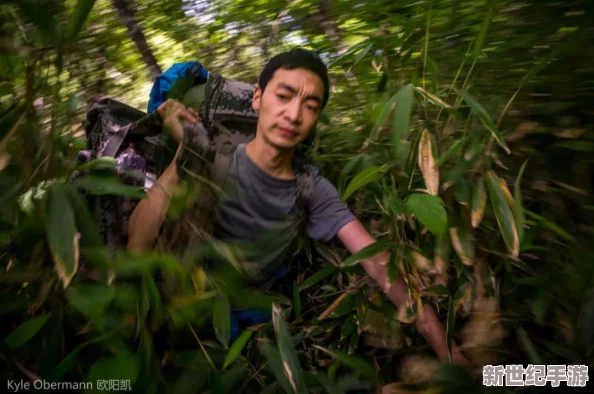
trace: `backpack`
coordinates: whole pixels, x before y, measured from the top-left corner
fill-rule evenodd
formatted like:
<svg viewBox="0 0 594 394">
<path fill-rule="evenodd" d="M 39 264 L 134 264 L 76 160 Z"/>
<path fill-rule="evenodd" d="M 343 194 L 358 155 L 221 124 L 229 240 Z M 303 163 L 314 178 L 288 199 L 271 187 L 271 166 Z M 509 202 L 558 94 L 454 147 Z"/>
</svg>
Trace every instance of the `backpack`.
<svg viewBox="0 0 594 394">
<path fill-rule="evenodd" d="M 200 116 L 200 121 L 195 125 L 185 124 L 183 148 L 177 162 L 180 178 L 185 179 L 188 173 L 204 175 L 210 182 L 200 185 L 201 190 L 185 220 L 194 228 L 199 228 L 202 236 L 209 233 L 211 228 L 209 220 L 211 211 L 218 198 L 217 190 L 221 189 L 226 179 L 234 150 L 239 144 L 251 141 L 255 137 L 258 114 L 250 107 L 254 86 L 246 83 L 225 78 L 217 73 L 209 72 L 205 82 L 191 87 L 184 96 L 183 103 L 194 108 Z M 102 98 L 88 111 L 85 123 L 87 139 L 87 149 L 79 152 L 78 164 L 104 157 L 116 158 L 116 173 L 122 183 L 147 190 L 162 173 L 173 157 L 172 149 L 167 145 L 167 136 L 162 133 L 162 121 L 156 112 L 148 114 L 110 98 Z M 98 224 L 100 233 L 108 249 L 126 248 L 128 239 L 127 232 L 129 218 L 139 201 L 137 198 L 118 195 L 87 195 L 88 205 Z M 314 190 L 313 168 L 304 158 L 305 148 L 296 155 L 296 174 L 298 189 L 296 209 L 304 229 Z M 178 81 L 177 86 L 196 80 L 195 75 L 188 75 Z M 75 172 L 70 180 L 74 180 L 84 174 Z M 196 71 L 196 67 L 190 67 L 188 73 Z M 305 144 L 311 144 L 311 136 Z"/>
</svg>

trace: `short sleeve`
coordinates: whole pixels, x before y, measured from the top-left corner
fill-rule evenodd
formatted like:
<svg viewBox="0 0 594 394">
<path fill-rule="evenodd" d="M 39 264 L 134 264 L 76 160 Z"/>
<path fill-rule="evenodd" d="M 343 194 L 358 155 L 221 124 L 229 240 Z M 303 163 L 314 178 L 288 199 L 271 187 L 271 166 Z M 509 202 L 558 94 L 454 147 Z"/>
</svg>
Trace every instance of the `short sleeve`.
<svg viewBox="0 0 594 394">
<path fill-rule="evenodd" d="M 349 209 L 347 205 L 341 202 L 336 188 L 324 177 L 320 175 L 315 171 L 315 189 L 310 211 L 307 228 L 307 233 L 310 238 L 316 241 L 328 242 L 333 239 L 341 228 L 352 221 L 356 219 Z"/>
</svg>

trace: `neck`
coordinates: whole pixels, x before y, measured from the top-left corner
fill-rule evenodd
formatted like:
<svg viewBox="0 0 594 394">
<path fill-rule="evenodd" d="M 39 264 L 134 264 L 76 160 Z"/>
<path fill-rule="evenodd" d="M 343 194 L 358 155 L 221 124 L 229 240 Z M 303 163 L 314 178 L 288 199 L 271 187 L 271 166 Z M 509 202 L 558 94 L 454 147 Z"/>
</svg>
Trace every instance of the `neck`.
<svg viewBox="0 0 594 394">
<path fill-rule="evenodd" d="M 261 169 L 271 176 L 282 179 L 290 179 L 294 177 L 292 163 L 293 151 L 282 151 L 266 142 L 258 133 L 254 139 L 246 145 L 246 152 L 251 160 Z"/>
</svg>

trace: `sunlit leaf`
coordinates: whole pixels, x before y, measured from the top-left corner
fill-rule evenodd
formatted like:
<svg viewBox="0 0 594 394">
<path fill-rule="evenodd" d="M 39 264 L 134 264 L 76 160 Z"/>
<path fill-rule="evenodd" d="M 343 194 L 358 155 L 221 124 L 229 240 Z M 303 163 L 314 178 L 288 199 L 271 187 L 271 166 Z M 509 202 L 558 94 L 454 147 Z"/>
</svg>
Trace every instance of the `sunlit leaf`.
<svg viewBox="0 0 594 394">
<path fill-rule="evenodd" d="M 64 188 L 59 186 L 54 186 L 50 191 L 48 199 L 48 212 L 46 224 L 47 234 L 49 243 L 58 275 L 62 283 L 64 288 L 68 287 L 78 269 L 79 259 L 78 238 L 74 213 L 67 195 Z"/>
<path fill-rule="evenodd" d="M 369 52 L 372 48 L 374 44 L 375 43 L 371 43 L 360 52 L 355 59 L 355 60 L 351 68 L 355 67 Z"/>
<path fill-rule="evenodd" d="M 240 336 L 234 341 L 229 350 L 226 357 L 224 362 L 223 369 L 226 369 L 228 365 L 229 365 L 236 359 L 241 355 L 241 353 L 253 335 L 253 331 L 249 330 L 244 330 Z"/>
<path fill-rule="evenodd" d="M 492 171 L 488 171 L 486 175 L 486 179 L 493 208 L 499 227 L 505 242 L 511 254 L 515 258 L 517 258 L 519 253 L 519 239 L 512 211 L 509 204 L 508 198 L 501 186 L 499 178 Z"/>
<path fill-rule="evenodd" d="M 345 201 L 355 192 L 366 185 L 376 180 L 389 168 L 386 164 L 382 166 L 375 166 L 368 168 L 356 175 L 353 179 L 348 185 L 342 197 L 342 200 Z"/>
<path fill-rule="evenodd" d="M 424 129 L 419 142 L 418 163 L 429 194 L 434 196 L 438 195 L 439 189 L 439 170 L 436 165 L 435 159 L 433 152 L 433 147 L 431 138 L 427 129 Z"/>
<path fill-rule="evenodd" d="M 75 8 L 68 25 L 68 40 L 73 43 L 79 33 L 88 17 L 88 16 L 94 5 L 96 0 L 78 0 Z"/>
<path fill-rule="evenodd" d="M 439 197 L 430 195 L 414 193 L 407 198 L 406 204 L 409 209 L 422 224 L 430 231 L 436 235 L 443 235 L 447 230 L 447 214 L 442 201 Z"/>
<path fill-rule="evenodd" d="M 20 325 L 5 338 L 5 342 L 11 350 L 14 350 L 28 342 L 45 324 L 52 314 L 50 313 L 52 312 L 37 316 L 25 322 Z"/>
</svg>

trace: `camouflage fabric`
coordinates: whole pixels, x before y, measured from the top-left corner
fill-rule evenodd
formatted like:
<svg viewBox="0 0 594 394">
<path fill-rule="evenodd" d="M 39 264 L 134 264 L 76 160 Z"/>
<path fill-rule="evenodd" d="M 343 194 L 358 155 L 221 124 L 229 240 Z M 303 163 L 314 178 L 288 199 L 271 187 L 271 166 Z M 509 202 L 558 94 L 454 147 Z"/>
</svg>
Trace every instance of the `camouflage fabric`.
<svg viewBox="0 0 594 394">
<path fill-rule="evenodd" d="M 147 171 L 158 176 L 162 173 L 162 158 L 164 145 L 159 134 L 162 128 L 159 115 L 148 115 L 127 105 L 109 98 L 103 98 L 96 103 L 87 114 L 85 125 L 87 137 L 87 149 L 78 153 L 78 165 L 102 157 L 114 157 L 116 161 L 116 172 L 122 183 L 143 188 Z M 87 195 L 87 202 L 93 215 L 96 219 L 104 242 L 111 249 L 126 247 L 127 243 L 127 229 L 129 217 L 139 201 L 133 198 L 113 195 L 97 196 Z M 74 172 L 71 181 L 85 174 Z"/>
</svg>

